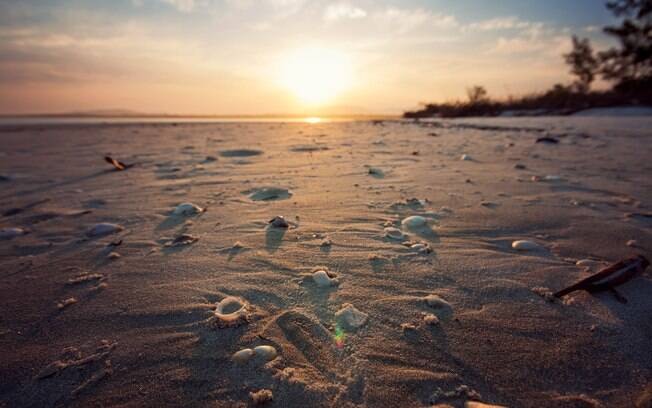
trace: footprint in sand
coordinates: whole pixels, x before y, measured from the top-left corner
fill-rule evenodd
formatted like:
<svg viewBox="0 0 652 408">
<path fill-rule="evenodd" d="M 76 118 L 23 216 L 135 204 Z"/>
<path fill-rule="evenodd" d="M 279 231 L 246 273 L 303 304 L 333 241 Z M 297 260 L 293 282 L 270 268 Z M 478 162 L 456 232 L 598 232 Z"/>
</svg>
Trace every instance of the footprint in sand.
<svg viewBox="0 0 652 408">
<path fill-rule="evenodd" d="M 289 310 L 281 314 L 265 328 L 265 336 L 274 339 L 281 347 L 284 358 L 294 366 L 316 370 L 319 375 L 331 380 L 338 379 L 340 375 L 334 366 L 338 360 L 332 335 L 316 318 L 309 316 L 297 310 Z"/>
</svg>

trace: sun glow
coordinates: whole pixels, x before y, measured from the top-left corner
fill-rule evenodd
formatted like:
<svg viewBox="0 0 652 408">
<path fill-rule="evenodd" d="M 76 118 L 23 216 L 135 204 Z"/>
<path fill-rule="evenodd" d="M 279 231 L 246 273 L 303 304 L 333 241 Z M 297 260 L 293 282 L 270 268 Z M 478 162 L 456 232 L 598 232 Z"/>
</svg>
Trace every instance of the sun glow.
<svg viewBox="0 0 652 408">
<path fill-rule="evenodd" d="M 343 53 L 332 49 L 314 48 L 304 48 L 293 52 L 283 58 L 280 69 L 279 79 L 282 86 L 290 91 L 305 104 L 314 105 L 322 105 L 332 101 L 342 92 L 349 88 L 352 82 L 352 71 L 350 59 Z"/>
</svg>

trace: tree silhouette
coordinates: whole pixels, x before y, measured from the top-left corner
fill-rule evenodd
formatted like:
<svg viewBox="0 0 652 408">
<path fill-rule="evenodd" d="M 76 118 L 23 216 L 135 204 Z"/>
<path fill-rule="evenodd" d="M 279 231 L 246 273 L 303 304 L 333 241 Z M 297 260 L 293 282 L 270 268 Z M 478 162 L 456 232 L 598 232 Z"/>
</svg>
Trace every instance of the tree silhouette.
<svg viewBox="0 0 652 408">
<path fill-rule="evenodd" d="M 573 84 L 578 92 L 585 93 L 589 91 L 591 83 L 594 81 L 596 72 L 598 69 L 598 61 L 594 55 L 591 45 L 588 39 L 582 39 L 572 36 L 573 47 L 572 51 L 564 55 L 564 59 L 571 69 L 571 73 L 577 77 L 577 81 Z"/>
<path fill-rule="evenodd" d="M 476 104 L 488 101 L 488 94 L 485 88 L 477 85 L 467 89 L 467 95 L 470 104 Z"/>
<path fill-rule="evenodd" d="M 615 16 L 624 18 L 619 26 L 608 26 L 603 29 L 606 34 L 616 38 L 619 43 L 619 47 L 610 49 L 599 53 L 600 71 L 604 79 L 616 81 L 618 86 L 639 82 L 649 82 L 652 75 L 652 0 L 616 0 L 607 3 L 607 7 Z"/>
</svg>

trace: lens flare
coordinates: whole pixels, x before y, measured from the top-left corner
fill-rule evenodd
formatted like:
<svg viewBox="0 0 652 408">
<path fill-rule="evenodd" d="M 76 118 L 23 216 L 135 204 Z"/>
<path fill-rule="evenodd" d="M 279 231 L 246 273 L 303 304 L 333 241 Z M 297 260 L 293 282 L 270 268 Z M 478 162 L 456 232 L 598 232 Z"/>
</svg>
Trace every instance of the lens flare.
<svg viewBox="0 0 652 408">
<path fill-rule="evenodd" d="M 336 325 L 334 338 L 335 344 L 340 349 L 344 347 L 344 343 L 346 336 L 345 332 L 338 326 L 337 327 Z"/>
</svg>

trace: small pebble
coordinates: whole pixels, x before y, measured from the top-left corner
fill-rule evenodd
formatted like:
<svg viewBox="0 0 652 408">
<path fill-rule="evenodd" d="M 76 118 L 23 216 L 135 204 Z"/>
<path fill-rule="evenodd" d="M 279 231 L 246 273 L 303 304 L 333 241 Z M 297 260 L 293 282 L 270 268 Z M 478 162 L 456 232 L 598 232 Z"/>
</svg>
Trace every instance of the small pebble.
<svg viewBox="0 0 652 408">
<path fill-rule="evenodd" d="M 273 401 L 273 392 L 268 389 L 262 389 L 255 392 L 250 392 L 250 397 L 254 405 L 263 405 Z"/>
<path fill-rule="evenodd" d="M 276 216 L 268 222 L 271 227 L 277 228 L 281 228 L 285 229 L 289 228 L 289 224 L 288 223 L 283 216 Z"/>
<path fill-rule="evenodd" d="M 57 308 L 60 310 L 61 310 L 69 306 L 78 302 L 78 301 L 76 298 L 72 297 L 70 297 L 57 304 Z"/>
<path fill-rule="evenodd" d="M 3 228 L 1 229 L 0 230 L 0 240 L 9 240 L 19 236 L 27 234 L 27 233 L 24 229 L 20 228 Z"/>
<path fill-rule="evenodd" d="M 397 228 L 393 227 L 388 227 L 384 229 L 384 236 L 390 239 L 397 240 L 403 240 L 407 237 L 403 234 L 403 232 Z"/>
<path fill-rule="evenodd" d="M 626 245 L 629 247 L 636 247 L 638 246 L 638 242 L 635 240 L 630 240 L 626 242 Z"/>
<path fill-rule="evenodd" d="M 409 216 L 401 221 L 402 226 L 403 226 L 409 229 L 413 229 L 422 228 L 422 227 L 427 226 L 427 219 L 421 216 Z"/>
<path fill-rule="evenodd" d="M 335 313 L 335 317 L 339 325 L 346 330 L 355 330 L 363 326 L 366 322 L 368 318 L 367 314 L 362 312 L 357 309 L 351 304 L 346 303 L 341 309 Z"/>
<path fill-rule="evenodd" d="M 252 358 L 255 354 L 254 350 L 253 350 L 249 348 L 245 348 L 233 354 L 232 359 L 235 363 L 242 364 L 246 362 Z"/>
<path fill-rule="evenodd" d="M 338 285 L 338 280 L 336 278 L 332 278 L 326 271 L 322 270 L 317 270 L 319 271 L 314 272 L 312 276 L 314 282 L 320 287 L 329 287 Z"/>
<path fill-rule="evenodd" d="M 266 361 L 270 361 L 276 358 L 278 354 L 276 349 L 272 346 L 266 345 L 262 345 L 254 348 L 254 352 L 256 357 L 259 357 Z"/>
<path fill-rule="evenodd" d="M 426 296 L 424 299 L 428 306 L 435 308 L 449 308 L 452 306 L 448 302 L 439 296 L 434 294 L 433 294 Z"/>
<path fill-rule="evenodd" d="M 465 161 L 469 161 L 473 159 L 467 154 L 463 154 L 460 158 L 460 160 Z"/>
<path fill-rule="evenodd" d="M 87 237 L 98 237 L 115 233 L 119 232 L 124 230 L 124 227 L 116 224 L 110 223 L 98 223 L 86 232 Z"/>
</svg>

